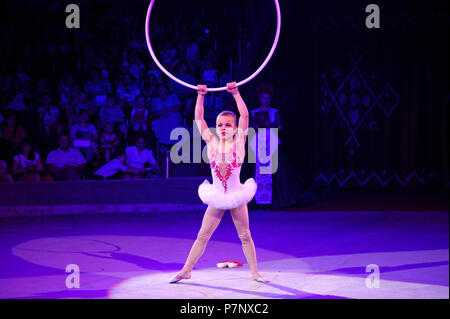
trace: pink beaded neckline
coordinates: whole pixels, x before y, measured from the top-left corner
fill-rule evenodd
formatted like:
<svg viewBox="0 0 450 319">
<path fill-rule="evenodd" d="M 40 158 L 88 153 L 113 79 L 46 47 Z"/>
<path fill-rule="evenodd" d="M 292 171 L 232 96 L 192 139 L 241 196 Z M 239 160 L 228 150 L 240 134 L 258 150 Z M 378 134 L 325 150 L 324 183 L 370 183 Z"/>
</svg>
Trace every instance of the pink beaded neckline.
<svg viewBox="0 0 450 319">
<path fill-rule="evenodd" d="M 220 172 L 219 166 L 216 160 L 215 156 L 213 156 L 213 160 L 211 162 L 211 167 L 216 175 L 222 183 L 225 193 L 227 190 L 227 182 L 232 173 L 233 169 L 234 169 L 241 166 L 242 164 L 236 153 L 236 145 L 234 142 L 234 150 L 233 155 L 231 161 L 226 161 L 224 160 L 225 154 L 222 154 L 222 158 L 223 158 L 222 162 L 226 163 L 226 170 L 224 175 L 221 171 Z"/>
<path fill-rule="evenodd" d="M 238 167 L 242 165 L 242 164 L 237 158 L 237 156 L 235 152 L 233 154 L 233 158 L 231 162 L 226 164 L 226 171 L 224 175 L 223 176 L 221 170 L 220 172 L 219 166 L 214 159 L 211 163 L 211 166 L 214 171 L 214 172 L 219 179 L 221 181 L 224 188 L 225 192 L 227 191 L 227 182 L 232 173 L 233 169 Z"/>
</svg>

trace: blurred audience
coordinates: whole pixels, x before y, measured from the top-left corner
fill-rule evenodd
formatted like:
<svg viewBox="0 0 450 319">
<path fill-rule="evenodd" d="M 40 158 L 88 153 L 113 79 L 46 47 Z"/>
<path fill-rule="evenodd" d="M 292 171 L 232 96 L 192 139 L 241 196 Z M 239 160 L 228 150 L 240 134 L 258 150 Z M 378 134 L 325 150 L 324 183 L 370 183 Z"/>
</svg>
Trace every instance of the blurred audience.
<svg viewBox="0 0 450 319">
<path fill-rule="evenodd" d="M 105 127 L 105 124 L 109 122 L 113 123 L 118 126 L 124 122 L 124 114 L 120 105 L 116 103 L 116 99 L 114 95 L 113 94 L 109 94 L 107 98 L 107 102 L 106 106 L 102 107 L 99 112 L 99 115 L 102 127 Z"/>
<path fill-rule="evenodd" d="M 8 172 L 8 166 L 5 160 L 0 160 L 0 182 L 12 182 L 14 181 L 12 177 Z"/>
<path fill-rule="evenodd" d="M 72 146 L 80 150 L 87 162 L 90 162 L 97 148 L 98 135 L 96 127 L 92 124 L 88 123 L 89 119 L 89 114 L 85 111 L 80 114 L 80 123 L 72 125 L 70 132 L 71 138 L 73 143 Z"/>
<path fill-rule="evenodd" d="M 59 137 L 59 149 L 51 151 L 48 155 L 46 162 L 49 172 L 52 176 L 54 180 L 58 181 L 71 180 L 80 180 L 82 176 L 82 172 L 85 167 L 86 161 L 82 154 L 78 149 L 70 147 L 70 136 L 68 132 L 62 132 Z"/>
<path fill-rule="evenodd" d="M 127 147 L 125 152 L 126 158 L 126 165 L 131 168 L 137 170 L 141 170 L 149 168 L 149 170 L 145 170 L 141 172 L 129 172 L 125 173 L 123 177 L 128 179 L 131 178 L 143 178 L 149 176 L 160 176 L 161 172 L 156 160 L 153 155 L 153 152 L 146 147 L 146 142 L 145 137 L 141 136 L 136 139 L 136 145 Z"/>
<path fill-rule="evenodd" d="M 158 96 L 151 100 L 151 111 L 154 119 L 152 122 L 152 128 L 155 133 L 156 139 L 160 144 L 171 145 L 175 144 L 177 142 L 170 139 L 170 134 L 173 129 L 184 125 L 181 113 L 182 108 L 181 103 L 177 96 L 169 91 L 167 84 L 161 83 L 158 88 Z"/>
<path fill-rule="evenodd" d="M 100 146 L 99 153 L 101 154 L 103 153 L 106 161 L 108 162 L 111 160 L 111 156 L 115 153 L 119 145 L 119 138 L 118 134 L 114 132 L 114 128 L 113 123 L 109 122 L 105 124 L 105 128 L 102 133 L 100 137 Z"/>
<path fill-rule="evenodd" d="M 37 182 L 41 180 L 40 173 L 44 172 L 44 168 L 39 153 L 33 151 L 32 146 L 28 140 L 24 140 L 20 145 L 19 150 L 20 152 L 13 158 L 13 162 L 11 171 L 13 176 L 15 180 L 20 181 L 30 181 Z"/>
<path fill-rule="evenodd" d="M 107 165 L 118 168 L 114 176 L 121 178 L 147 178 L 160 176 L 160 171 L 155 159 L 156 150 L 163 152 L 177 141 L 170 140 L 170 132 L 177 127 L 188 127 L 192 124 L 195 95 L 192 90 L 172 81 L 168 85 L 162 81 L 167 78 L 149 56 L 144 36 L 139 30 L 138 12 L 122 0 L 117 0 L 122 4 L 111 6 L 107 0 L 99 0 L 104 5 L 91 5 L 103 13 L 101 20 L 94 13 L 86 15 L 86 19 L 99 34 L 85 29 L 69 39 L 62 33 L 56 32 L 52 21 L 44 21 L 39 32 L 31 30 L 36 35 L 42 34 L 42 38 L 25 44 L 12 42 L 6 43 L 5 60 L 14 61 L 14 52 L 26 52 L 26 61 L 16 64 L 4 64 L 0 69 L 0 181 L 8 182 L 15 181 L 76 180 L 110 176 L 93 173 L 108 170 Z M 155 24 L 152 41 L 164 66 L 183 81 L 193 85 L 204 83 L 210 87 L 219 85 L 223 75 L 220 70 L 228 70 L 229 60 L 221 61 L 204 29 L 214 30 L 203 20 L 187 18 L 193 23 L 187 23 L 180 18 L 176 26 L 165 22 Z M 205 101 L 206 114 L 211 124 L 224 105 L 220 94 L 208 94 Z M 121 23 L 125 28 L 116 24 Z"/>
<path fill-rule="evenodd" d="M 38 109 L 38 113 L 39 119 L 41 123 L 41 127 L 45 126 L 49 126 L 51 128 L 55 128 L 60 133 L 62 129 L 62 126 L 59 121 L 60 117 L 60 113 L 59 108 L 53 105 L 52 100 L 50 94 L 44 94 L 42 98 L 42 105 Z"/>
</svg>

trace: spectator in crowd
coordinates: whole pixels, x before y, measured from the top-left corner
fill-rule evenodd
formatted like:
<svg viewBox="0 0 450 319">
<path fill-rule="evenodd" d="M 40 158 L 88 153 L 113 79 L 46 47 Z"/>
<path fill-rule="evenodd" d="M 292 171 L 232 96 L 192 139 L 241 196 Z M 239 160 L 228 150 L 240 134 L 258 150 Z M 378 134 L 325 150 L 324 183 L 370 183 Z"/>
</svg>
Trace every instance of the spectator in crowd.
<svg viewBox="0 0 450 319">
<path fill-rule="evenodd" d="M 170 68 L 170 72 L 172 73 L 176 73 L 178 70 L 180 64 L 183 63 L 187 63 L 186 58 L 185 60 L 186 54 L 186 49 L 187 49 L 186 45 L 181 42 L 178 42 L 176 50 L 177 54 L 176 54 L 174 59 L 171 64 Z"/>
<path fill-rule="evenodd" d="M 215 87 L 218 83 L 219 82 L 217 69 L 213 67 L 213 63 L 211 59 L 210 60 L 209 58 L 205 60 L 204 65 L 204 69 L 202 73 L 201 79 L 201 83 L 205 83 L 207 85 L 211 87 Z"/>
<path fill-rule="evenodd" d="M 62 132 L 59 137 L 59 149 L 51 151 L 48 155 L 46 162 L 49 172 L 52 176 L 54 180 L 58 181 L 71 180 L 81 180 L 81 173 L 85 167 L 86 161 L 82 154 L 78 149 L 70 147 L 70 136 L 68 132 Z"/>
<path fill-rule="evenodd" d="M 12 101 L 6 106 L 6 110 L 19 112 L 23 111 L 27 111 L 28 107 L 25 101 L 26 97 L 28 97 L 27 93 L 23 91 L 20 91 L 16 92 Z"/>
<path fill-rule="evenodd" d="M 172 67 L 172 63 L 174 62 L 177 52 L 177 51 L 173 43 L 169 41 L 168 41 L 164 43 L 163 48 L 161 51 L 162 61 L 163 64 L 167 66 L 170 70 Z"/>
<path fill-rule="evenodd" d="M 33 91 L 32 98 L 33 96 L 33 100 L 38 100 L 41 96 L 47 92 L 51 91 L 50 90 L 47 79 L 46 77 L 41 77 L 38 81 L 36 87 Z"/>
<path fill-rule="evenodd" d="M 151 100 L 151 107 L 152 117 L 157 119 L 152 121 L 152 128 L 155 133 L 157 139 L 160 144 L 173 145 L 175 141 L 170 140 L 170 134 L 173 129 L 184 125 L 180 112 L 181 110 L 181 103 L 175 94 L 171 94 L 166 84 L 161 84 L 158 88 L 158 96 Z"/>
<path fill-rule="evenodd" d="M 146 131 L 147 129 L 148 113 L 148 109 L 146 108 L 145 101 L 145 96 L 143 95 L 138 95 L 135 99 L 135 106 L 132 108 L 130 118 L 130 122 L 132 129 L 136 132 L 141 131 L 139 130 Z"/>
<path fill-rule="evenodd" d="M 17 122 L 16 117 L 14 113 L 10 113 L 6 119 L 6 124 L 3 128 L 2 133 L 2 137 L 6 142 L 14 153 L 16 151 L 17 147 L 27 135 L 25 130 L 23 126 Z"/>
<path fill-rule="evenodd" d="M 0 160 L 0 182 L 12 182 L 14 181 L 12 177 L 9 173 L 8 170 L 8 166 L 6 161 L 4 160 Z"/>
<path fill-rule="evenodd" d="M 111 122 L 117 127 L 118 126 L 124 122 L 124 114 L 120 105 L 116 103 L 116 100 L 113 94 L 108 94 L 107 102 L 106 106 L 101 108 L 99 114 L 99 115 L 101 122 L 102 127 L 106 127 L 105 126 L 106 123 Z"/>
<path fill-rule="evenodd" d="M 205 96 L 204 106 L 205 108 L 205 121 L 207 122 L 208 126 L 214 128 L 216 127 L 216 123 L 217 115 L 224 110 L 225 106 L 225 102 L 220 94 L 209 94 Z M 211 85 L 212 87 L 212 83 L 210 83 L 206 82 L 208 87 Z"/>
<path fill-rule="evenodd" d="M 130 54 L 129 59 L 128 61 L 124 61 L 122 65 L 124 69 L 125 69 L 136 79 L 138 83 L 141 81 L 142 75 L 145 71 L 145 66 L 144 64 L 139 57 L 136 51 L 134 50 L 130 50 Z"/>
<path fill-rule="evenodd" d="M 88 122 L 89 120 L 89 116 L 87 112 L 82 112 L 80 115 L 80 124 L 74 124 L 71 129 L 71 138 L 73 142 L 73 147 L 74 147 L 80 150 L 87 162 L 90 162 L 97 147 L 96 143 L 98 139 L 97 131 L 94 125 Z"/>
<path fill-rule="evenodd" d="M 66 108 L 65 113 L 67 120 L 67 127 L 71 127 L 80 121 L 79 117 L 81 112 L 85 111 L 91 116 L 95 114 L 95 109 L 87 98 L 87 95 L 81 91 L 80 85 L 74 85 L 71 91 L 71 99 L 67 105 L 66 103 Z"/>
<path fill-rule="evenodd" d="M 70 100 L 71 89 L 75 85 L 73 76 L 71 72 L 66 72 L 61 78 L 58 85 L 58 91 L 61 105 L 63 105 L 67 104 Z"/>
<path fill-rule="evenodd" d="M 176 94 L 180 101 L 182 108 L 182 115 L 184 124 L 189 127 L 189 124 L 192 123 L 193 117 L 194 105 L 195 101 L 192 95 L 191 89 L 185 87 L 175 82 L 172 82 L 172 91 Z M 188 63 L 183 61 L 178 64 L 176 74 L 178 78 L 187 83 L 193 84 L 197 82 L 193 74 L 190 73 Z"/>
<path fill-rule="evenodd" d="M 94 105 L 98 107 L 102 107 L 106 105 L 107 94 L 112 92 L 111 88 L 110 81 L 101 77 L 100 69 L 94 68 L 91 72 L 91 80 L 87 81 L 84 87 L 84 91 L 88 96 L 89 99 L 92 100 Z"/>
<path fill-rule="evenodd" d="M 27 91 L 31 86 L 32 80 L 30 76 L 24 71 L 24 65 L 21 63 L 19 63 L 17 67 L 17 70 L 16 77 L 19 83 L 20 87 L 26 88 Z"/>
<path fill-rule="evenodd" d="M 121 152 L 113 159 L 107 163 L 94 173 L 94 175 L 99 176 L 103 179 L 123 178 L 126 173 L 128 178 L 132 176 L 139 176 L 151 173 L 154 169 L 152 167 L 148 167 L 140 169 L 131 167 L 127 165 L 127 160 L 126 153 Z"/>
<path fill-rule="evenodd" d="M 78 120 L 81 120 L 80 116 L 82 112 L 87 112 L 90 117 L 94 116 L 97 114 L 97 107 L 93 105 L 92 101 L 90 100 L 89 99 L 87 94 L 83 92 L 82 92 L 80 96 L 80 102 L 76 107 L 76 113 L 78 116 Z"/>
<path fill-rule="evenodd" d="M 198 66 L 199 60 L 199 46 L 197 42 L 192 38 L 189 43 L 186 50 L 186 58 L 189 64 L 196 66 Z"/>
<path fill-rule="evenodd" d="M 157 85 L 162 82 L 162 76 L 161 72 L 155 63 L 149 63 L 147 66 L 147 76 L 153 75 L 155 76 L 157 81 L 156 80 Z"/>
<path fill-rule="evenodd" d="M 12 174 L 17 181 L 30 181 L 37 182 L 41 180 L 40 173 L 44 172 L 44 168 L 39 153 L 33 151 L 31 144 L 28 140 L 24 140 L 20 145 L 18 154 L 14 156 L 12 166 Z"/>
<path fill-rule="evenodd" d="M 46 125 L 51 128 L 55 128 L 59 132 L 63 129 L 59 122 L 60 117 L 60 113 L 59 108 L 52 104 L 52 100 L 50 94 L 47 93 L 42 96 L 42 106 L 38 108 L 38 115 L 42 125 L 42 127 Z"/>
<path fill-rule="evenodd" d="M 225 105 L 224 100 L 220 94 L 208 94 L 205 98 L 205 103 L 204 101 L 205 109 L 205 120 L 209 127 L 215 127 L 217 115 L 224 109 Z M 204 69 L 202 73 L 201 79 L 202 83 L 203 83 L 209 87 L 216 87 L 219 82 L 217 69 L 213 65 L 213 59 L 208 57 L 204 62 Z"/>
<path fill-rule="evenodd" d="M 148 167 L 152 167 L 152 176 L 156 175 L 160 175 L 160 169 L 153 155 L 152 151 L 146 148 L 146 141 L 143 136 L 139 136 L 136 141 L 136 145 L 127 147 L 125 152 L 126 154 L 126 165 L 134 169 L 143 169 Z M 127 172 L 124 176 L 124 178 L 142 178 L 149 175 L 147 171 L 145 174 L 141 173 Z"/>
<path fill-rule="evenodd" d="M 205 69 L 216 69 L 217 65 L 219 64 L 219 60 L 217 54 L 217 53 L 214 49 L 209 47 L 205 56 Z M 210 63 L 212 64 L 209 64 Z"/>
<path fill-rule="evenodd" d="M 58 147 L 58 131 L 55 129 L 47 125 L 44 125 L 43 129 L 39 132 L 39 134 L 37 138 L 37 145 L 38 151 L 41 156 L 41 158 L 47 158 L 48 155 L 50 151 Z"/>
<path fill-rule="evenodd" d="M 111 159 L 112 154 L 116 151 L 120 141 L 119 140 L 119 136 L 114 132 L 114 128 L 113 123 L 109 122 L 107 122 L 104 129 L 100 137 L 100 147 L 99 152 L 100 154 L 104 154 L 105 158 L 105 159 L 108 163 Z"/>
<path fill-rule="evenodd" d="M 17 59 L 25 62 L 15 66 L 5 64 L 0 75 L 0 150 L 9 157 L 4 157 L 10 168 L 22 140 L 26 135 L 36 142 L 36 152 L 44 159 L 49 157 L 51 151 L 57 149 L 59 143 L 58 134 L 64 130 L 72 131 L 74 152 L 78 146 L 87 164 L 82 177 L 89 177 L 96 165 L 103 165 L 105 160 L 118 159 L 110 142 L 119 140 L 118 149 L 135 144 L 135 135 L 142 135 L 147 143 L 147 148 L 156 154 L 156 140 L 160 143 L 162 152 L 175 143 L 169 137 L 174 128 L 183 126 L 191 129 L 195 100 L 190 89 L 171 81 L 169 87 L 162 83 L 164 75 L 150 58 L 141 59 L 141 54 L 146 52 L 145 36 L 140 32 L 139 22 L 131 11 L 124 16 L 120 6 L 99 6 L 89 4 L 104 13 L 104 19 L 95 18 L 96 14 L 90 13 L 85 17 L 89 23 L 100 24 L 100 37 L 88 31 L 78 33 L 69 41 L 51 35 L 53 24 L 45 20 L 44 38 L 38 41 L 14 44 L 14 51 L 11 42 L 5 44 L 5 57 L 13 57 L 16 51 L 24 53 L 28 59 Z M 162 48 L 159 55 L 165 67 L 185 82 L 193 84 L 201 81 L 210 87 L 221 86 L 218 69 L 225 69 L 229 65 L 219 65 L 217 55 L 212 48 L 211 35 L 204 32 L 205 26 L 202 19 L 198 18 L 188 25 L 179 25 L 183 19 L 177 19 L 174 24 L 156 23 L 152 33 L 152 40 L 157 48 Z M 208 124 L 214 127 L 217 114 L 223 110 L 224 101 L 220 94 L 206 95 L 205 104 Z M 19 124 L 9 125 L 11 111 Z M 102 133 L 100 138 L 94 137 L 101 127 Z M 128 28 L 117 26 L 118 20 Z M 80 85 L 79 79 L 89 79 Z M 114 126 L 112 134 L 109 122 Z M 45 175 L 41 173 L 41 180 L 45 180 Z M 85 112 L 90 122 L 85 120 Z M 182 14 L 191 14 L 184 10 Z M 47 95 L 53 91 L 56 95 Z M 38 100 L 37 107 L 32 106 Z M 136 175 L 148 175 L 141 172 Z"/>
<path fill-rule="evenodd" d="M 102 79 L 108 80 L 109 78 L 109 72 L 107 66 L 107 64 L 105 60 L 100 60 L 97 67 L 100 73 Z"/>
<path fill-rule="evenodd" d="M 119 85 L 117 90 L 117 94 L 118 98 L 126 102 L 127 104 L 126 106 L 129 110 L 131 102 L 132 103 L 136 97 L 136 96 L 140 94 L 140 89 L 135 78 L 130 74 L 126 72 L 123 76 L 123 80 Z"/>
<path fill-rule="evenodd" d="M 15 91 L 14 99 L 6 106 L 6 110 L 13 112 L 16 116 L 17 120 L 25 127 L 30 126 L 34 119 L 34 115 L 31 111 L 32 111 L 32 104 L 31 95 L 25 90 L 20 86 L 20 81 L 17 79 L 15 79 L 17 89 Z"/>
<path fill-rule="evenodd" d="M 177 66 L 176 73 L 175 73 L 177 77 L 178 78 L 183 81 L 190 84 L 194 84 L 197 83 L 197 82 L 194 76 L 189 72 L 189 68 L 187 63 L 183 61 L 184 62 L 180 62 Z M 192 90 L 188 88 L 173 81 L 172 83 L 171 81 L 171 88 L 174 93 L 180 98 L 185 99 L 192 96 Z"/>
<path fill-rule="evenodd" d="M 91 42 L 84 47 L 84 53 L 83 51 L 84 57 L 84 64 L 85 68 L 82 72 L 87 72 L 87 70 L 91 69 L 96 65 L 98 65 L 98 62 L 101 60 L 102 50 L 99 46 Z"/>
<path fill-rule="evenodd" d="M 74 85 L 70 90 L 69 100 L 64 104 L 61 106 L 65 109 L 63 111 L 62 109 L 63 117 L 63 122 L 65 127 L 71 127 L 76 123 L 78 122 L 78 115 L 76 111 L 77 110 L 77 106 L 81 101 L 81 91 L 79 86 L 78 85 Z"/>
<path fill-rule="evenodd" d="M 149 73 L 143 80 L 143 86 L 142 93 L 147 97 L 147 101 L 149 101 L 156 96 L 157 96 L 158 86 L 158 80 L 156 76 L 152 73 Z"/>
</svg>

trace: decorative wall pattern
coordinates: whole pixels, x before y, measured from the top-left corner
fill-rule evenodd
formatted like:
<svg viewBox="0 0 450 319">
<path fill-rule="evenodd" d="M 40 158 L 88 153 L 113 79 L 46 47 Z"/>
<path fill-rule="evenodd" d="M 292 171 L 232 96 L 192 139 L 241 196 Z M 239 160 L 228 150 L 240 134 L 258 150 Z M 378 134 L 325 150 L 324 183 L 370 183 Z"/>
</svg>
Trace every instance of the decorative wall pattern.
<svg viewBox="0 0 450 319">
<path fill-rule="evenodd" d="M 348 131 L 348 137 L 344 144 L 348 147 L 350 155 L 354 155 L 356 149 L 361 146 L 358 133 L 364 126 L 373 131 L 378 123 L 369 115 L 377 108 L 388 118 L 395 110 L 398 106 L 400 101 L 400 97 L 394 88 L 386 81 L 378 93 L 375 84 L 379 84 L 379 79 L 377 75 L 373 73 L 367 75 L 358 67 L 363 57 L 361 53 L 355 56 L 351 53 L 350 58 L 354 65 L 351 70 L 337 69 L 332 70 L 330 74 L 324 73 L 321 75 L 323 83 L 321 87 L 321 109 L 327 115 L 335 116 L 335 122 Z M 336 112 L 329 113 L 334 108 Z M 330 82 L 334 82 L 333 86 Z"/>
<path fill-rule="evenodd" d="M 317 182 L 322 182 L 329 186 L 337 186 L 341 188 L 352 185 L 361 187 L 372 186 L 379 186 L 383 188 L 397 184 L 403 187 L 414 186 L 424 186 L 436 184 L 444 185 L 446 189 L 449 189 L 449 178 L 448 171 L 444 174 L 434 171 L 430 172 L 424 169 L 418 172 L 414 171 L 407 173 L 404 171 L 400 173 L 393 173 L 389 174 L 384 170 L 379 173 L 373 171 L 369 172 L 362 170 L 358 172 L 352 171 L 348 173 L 341 171 L 338 174 L 334 173 L 321 173 L 316 176 L 314 180 Z"/>
<path fill-rule="evenodd" d="M 381 10 L 380 21 L 380 25 L 383 29 L 394 30 L 402 30 L 414 28 L 419 28 L 434 27 L 437 25 L 448 25 L 450 21 L 450 18 L 448 14 L 443 12 L 435 12 L 425 15 L 416 15 L 409 13 L 401 13 L 396 16 L 390 16 Z M 363 31 L 367 30 L 365 23 L 366 14 L 362 11 L 361 15 L 346 15 L 342 17 L 337 17 L 329 15 L 310 17 L 310 24 L 314 31 L 324 30 L 325 31 L 338 29 L 348 31 Z"/>
</svg>

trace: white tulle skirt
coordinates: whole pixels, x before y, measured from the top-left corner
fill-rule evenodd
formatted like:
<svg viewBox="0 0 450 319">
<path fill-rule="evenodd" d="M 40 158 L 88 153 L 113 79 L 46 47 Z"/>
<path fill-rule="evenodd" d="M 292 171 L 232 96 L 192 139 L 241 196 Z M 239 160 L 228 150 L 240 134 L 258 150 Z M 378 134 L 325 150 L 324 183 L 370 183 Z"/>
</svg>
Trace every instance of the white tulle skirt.
<svg viewBox="0 0 450 319">
<path fill-rule="evenodd" d="M 243 185 L 242 183 L 240 189 L 229 192 L 224 192 L 218 191 L 207 179 L 199 186 L 198 190 L 198 194 L 203 203 L 211 206 L 218 209 L 232 209 L 238 207 L 243 204 L 246 204 L 252 200 L 257 190 L 257 184 L 253 178 L 248 178 Z"/>
</svg>

